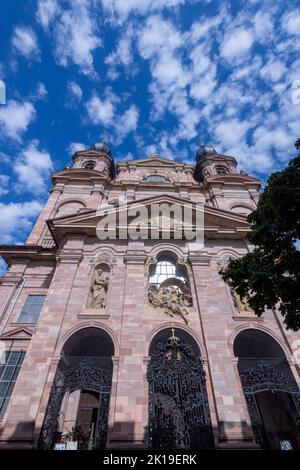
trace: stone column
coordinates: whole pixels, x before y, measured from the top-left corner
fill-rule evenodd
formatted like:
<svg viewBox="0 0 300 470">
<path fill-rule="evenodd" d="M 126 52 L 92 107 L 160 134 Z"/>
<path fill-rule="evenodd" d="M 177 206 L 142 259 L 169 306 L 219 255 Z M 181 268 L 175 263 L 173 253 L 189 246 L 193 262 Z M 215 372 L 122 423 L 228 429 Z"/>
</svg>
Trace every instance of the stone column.
<svg viewBox="0 0 300 470">
<path fill-rule="evenodd" d="M 230 332 L 229 325 L 232 315 L 224 282 L 220 277 L 216 268 L 211 266 L 210 258 L 194 252 L 188 257 L 191 263 L 199 311 L 207 353 L 208 363 L 212 386 L 212 391 L 216 409 L 218 424 L 219 447 L 253 447 L 253 433 L 245 399 L 231 352 L 229 349 L 228 340 Z"/>
<path fill-rule="evenodd" d="M 84 243 L 79 240 L 71 239 L 65 245 L 59 254 L 57 267 L 40 315 L 36 333 L 32 338 L 16 383 L 8 410 L 7 418 L 4 430 L 0 438 L 0 442 L 4 442 L 9 446 L 16 446 L 29 448 L 33 446 L 34 430 L 40 404 L 45 388 L 49 397 L 51 386 L 47 381 L 51 363 L 68 303 L 78 264 L 82 256 L 82 252 L 77 245 Z"/>
<path fill-rule="evenodd" d="M 146 258 L 145 254 L 143 250 L 137 251 L 133 249 L 132 251 L 128 250 L 124 260 L 126 265 L 125 288 L 122 321 L 120 344 L 120 353 L 113 430 L 108 440 L 108 447 L 128 448 L 133 447 L 144 447 L 144 435 L 146 423 L 144 421 L 144 407 L 147 406 L 145 395 L 144 368 L 143 360 L 144 346 L 144 330 L 143 326 L 144 320 L 144 278 L 145 274 L 144 265 Z"/>
</svg>

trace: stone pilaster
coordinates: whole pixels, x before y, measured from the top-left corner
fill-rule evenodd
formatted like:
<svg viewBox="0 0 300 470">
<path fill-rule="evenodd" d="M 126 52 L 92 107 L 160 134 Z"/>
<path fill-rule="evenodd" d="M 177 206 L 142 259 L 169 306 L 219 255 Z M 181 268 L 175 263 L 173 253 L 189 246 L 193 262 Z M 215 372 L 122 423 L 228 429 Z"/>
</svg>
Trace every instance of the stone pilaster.
<svg viewBox="0 0 300 470">
<path fill-rule="evenodd" d="M 232 316 L 224 282 L 220 277 L 215 267 L 211 266 L 210 257 L 195 253 L 190 255 L 189 259 L 191 263 L 193 276 L 208 359 L 208 365 L 212 386 L 212 391 L 215 404 L 218 422 L 218 428 L 219 446 L 240 447 L 253 446 L 253 436 L 251 424 L 243 392 L 237 371 L 235 359 L 232 355 L 228 344 L 229 330 L 228 326 Z"/>
<path fill-rule="evenodd" d="M 144 334 L 144 265 L 146 258 L 143 250 L 137 251 L 132 251 L 128 250 L 124 260 L 126 264 L 125 287 L 120 344 L 120 355 L 118 373 L 117 391 L 115 409 L 113 431 L 109 438 L 108 447 L 144 447 L 144 436 L 146 423 L 144 421 L 144 409 L 147 404 L 147 400 L 145 392 L 145 388 L 147 384 L 144 379 L 144 366 L 143 361 L 144 343 L 145 339 Z"/>
</svg>

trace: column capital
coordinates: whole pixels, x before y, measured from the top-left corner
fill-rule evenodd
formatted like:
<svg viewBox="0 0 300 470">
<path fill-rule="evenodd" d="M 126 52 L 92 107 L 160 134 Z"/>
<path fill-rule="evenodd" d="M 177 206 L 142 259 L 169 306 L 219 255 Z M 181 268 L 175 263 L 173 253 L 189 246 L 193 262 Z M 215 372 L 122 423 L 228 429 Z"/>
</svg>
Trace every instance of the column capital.
<svg viewBox="0 0 300 470">
<path fill-rule="evenodd" d="M 82 259 L 83 255 L 81 250 L 62 250 L 56 257 L 57 263 L 78 264 L 79 264 Z"/>
</svg>

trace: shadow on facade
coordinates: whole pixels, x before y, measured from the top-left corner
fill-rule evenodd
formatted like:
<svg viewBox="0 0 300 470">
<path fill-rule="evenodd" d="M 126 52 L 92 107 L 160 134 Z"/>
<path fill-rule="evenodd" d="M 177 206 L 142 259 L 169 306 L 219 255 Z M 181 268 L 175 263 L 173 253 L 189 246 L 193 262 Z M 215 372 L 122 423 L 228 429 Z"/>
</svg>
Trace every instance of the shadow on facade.
<svg viewBox="0 0 300 470">
<path fill-rule="evenodd" d="M 8 434 L 8 429 L 6 428 L 0 429 L 0 448 L 13 449 L 34 449 L 33 441 L 33 437 L 34 428 L 35 424 L 33 420 L 28 421 L 20 422 L 15 426 L 13 434 Z"/>
</svg>

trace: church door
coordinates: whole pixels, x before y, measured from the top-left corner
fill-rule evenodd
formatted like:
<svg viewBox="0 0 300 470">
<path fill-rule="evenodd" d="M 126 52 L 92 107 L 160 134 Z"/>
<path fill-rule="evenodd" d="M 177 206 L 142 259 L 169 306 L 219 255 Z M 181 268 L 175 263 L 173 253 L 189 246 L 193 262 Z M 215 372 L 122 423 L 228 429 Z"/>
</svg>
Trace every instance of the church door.
<svg viewBox="0 0 300 470">
<path fill-rule="evenodd" d="M 195 352 L 192 347 L 175 336 L 173 331 L 173 335 L 164 343 L 158 343 L 156 348 L 152 355 L 148 370 L 149 394 L 149 444 L 151 449 L 208 449 L 214 447 L 214 443 L 205 383 L 205 374 L 200 357 Z"/>
</svg>

